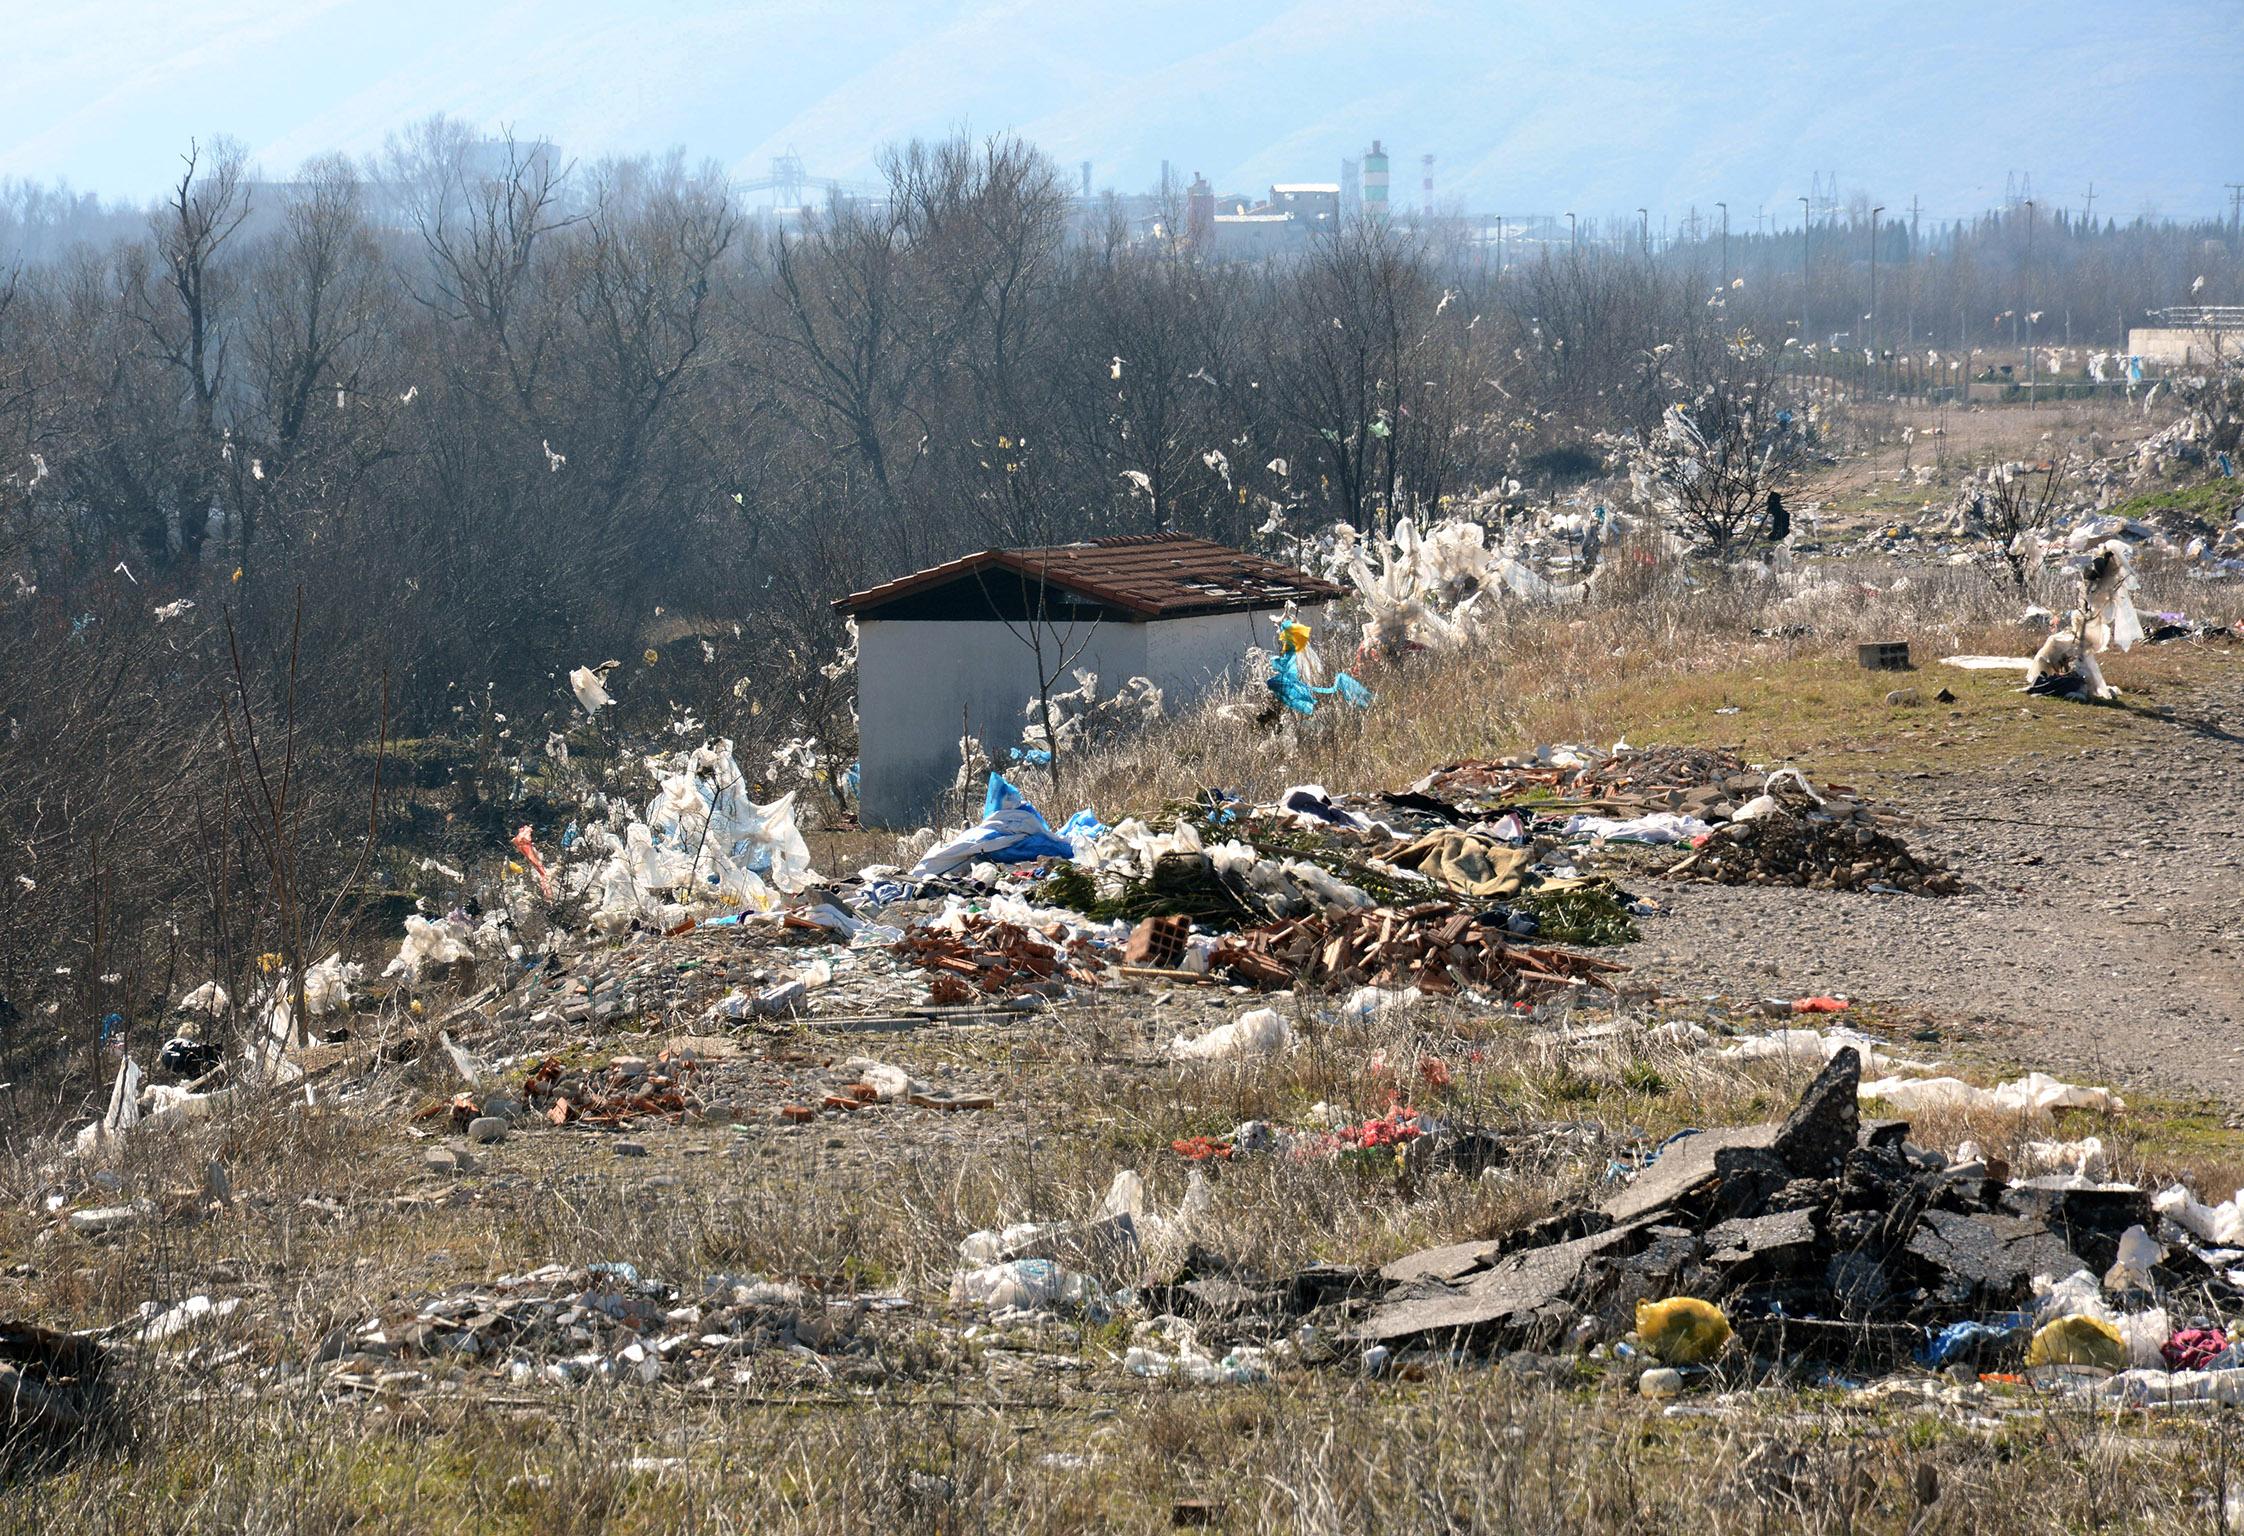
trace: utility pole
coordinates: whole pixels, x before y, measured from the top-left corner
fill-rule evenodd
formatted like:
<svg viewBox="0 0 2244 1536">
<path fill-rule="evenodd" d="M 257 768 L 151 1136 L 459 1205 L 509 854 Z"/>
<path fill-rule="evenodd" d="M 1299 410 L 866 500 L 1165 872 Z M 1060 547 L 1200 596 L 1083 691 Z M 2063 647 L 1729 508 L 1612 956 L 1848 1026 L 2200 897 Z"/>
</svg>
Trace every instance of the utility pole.
<svg viewBox="0 0 2244 1536">
<path fill-rule="evenodd" d="M 1577 258 L 1579 249 L 1576 216 L 1573 212 L 1568 212 L 1566 216 L 1569 222 L 1570 256 Z"/>
<path fill-rule="evenodd" d="M 1726 293 L 1729 288 L 1729 263 L 1728 258 L 1729 218 L 1726 202 L 1719 202 L 1715 205 L 1721 211 L 1722 219 L 1721 246 L 1721 288 Z"/>
<path fill-rule="evenodd" d="M 1498 266 L 1498 279 L 1500 283 L 1504 273 L 1503 216 L 1499 214 L 1496 218 Z"/>
<path fill-rule="evenodd" d="M 1919 258 L 1918 233 L 1918 223 L 1920 208 L 1917 197 L 1913 194 L 1910 209 L 1910 240 L 1908 258 L 1912 268 Z M 1909 346 L 1913 349 L 1918 338 L 1914 325 L 1914 302 L 1920 283 L 1913 280 L 1910 285 L 1906 318 L 1906 331 Z"/>
<path fill-rule="evenodd" d="M 1637 210 L 1640 215 L 1640 248 L 1643 254 L 1648 258 L 1650 254 L 1648 235 L 1648 211 L 1641 207 Z"/>
<path fill-rule="evenodd" d="M 2083 221 L 2084 227 L 2092 225 L 2093 204 L 2096 196 L 2092 180 L 2088 186 L 2084 195 L 2085 199 Z"/>
<path fill-rule="evenodd" d="M 1869 269 L 1869 312 L 1866 318 L 1869 346 L 1872 356 L 1872 372 L 1875 377 L 1877 348 L 1876 296 L 1876 272 L 1879 223 L 1883 210 L 1883 204 L 1872 209 L 1871 218 Z"/>
<path fill-rule="evenodd" d="M 2029 410 L 2036 409 L 2036 383 L 2033 328 L 2039 311 L 2027 313 L 2027 344 L 2026 359 L 2029 388 Z"/>
<path fill-rule="evenodd" d="M 2227 183 L 2223 185 L 2231 192 L 2232 209 L 2231 234 L 2233 241 L 2238 237 L 2240 230 L 2244 230 L 2244 183 Z"/>
<path fill-rule="evenodd" d="M 1809 343 L 1809 262 L 1810 198 L 1802 195 L 1799 199 L 1803 206 L 1802 255 L 1803 288 L 1802 307 L 1801 340 L 1803 351 Z"/>
<path fill-rule="evenodd" d="M 2030 280 L 2035 204 L 2030 197 L 2021 201 L 2027 213 L 2027 237 L 2025 258 L 2020 270 L 2019 279 L 2015 290 L 2017 297 L 2011 312 L 2013 349 L 2018 345 L 2019 316 L 2025 307 L 2024 290 Z"/>
</svg>

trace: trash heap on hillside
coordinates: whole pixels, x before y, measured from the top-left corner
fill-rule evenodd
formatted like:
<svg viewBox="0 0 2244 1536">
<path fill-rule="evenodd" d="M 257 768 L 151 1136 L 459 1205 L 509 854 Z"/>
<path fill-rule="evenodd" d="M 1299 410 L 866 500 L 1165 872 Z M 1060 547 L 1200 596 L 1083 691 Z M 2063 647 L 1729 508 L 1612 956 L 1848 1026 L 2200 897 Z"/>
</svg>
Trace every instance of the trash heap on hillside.
<svg viewBox="0 0 2244 1536">
<path fill-rule="evenodd" d="M 142 1124 L 206 1115 L 239 1089 L 298 1091 L 317 1103 L 318 1080 L 378 1018 L 479 987 L 524 1034 L 539 1022 L 590 1025 L 633 1017 L 632 992 L 597 979 L 616 940 L 627 964 L 681 990 L 664 957 L 698 936 L 676 965 L 725 982 L 700 1007 L 716 1030 L 801 1017 L 864 1020 L 1019 1013 L 1108 989 L 1223 982 L 1264 990 L 1458 997 L 1490 1008 L 1611 991 L 1625 968 L 1612 954 L 1661 910 L 1644 892 L 1662 876 L 1872 892 L 1951 893 L 1957 877 L 1905 847 L 1887 818 L 1844 790 L 1698 748 L 1550 747 L 1519 758 L 1450 763 L 1401 791 L 1337 796 L 1309 783 L 1258 805 L 1220 791 L 1109 827 L 1085 809 L 1056 829 L 1008 779 L 992 774 L 980 822 L 916 839 L 917 861 L 819 877 L 786 799 L 753 801 L 727 741 L 646 760 L 658 791 L 643 803 L 596 795 L 558 838 L 522 828 L 501 905 L 408 916 L 397 956 L 378 980 L 333 961 L 306 978 L 310 1026 L 292 1043 L 270 1022 L 243 1065 L 217 1052 L 229 1015 L 208 988 L 185 1000 L 153 1083 L 127 1054 L 108 1111 L 79 1136 L 81 1150 L 96 1153 Z M 710 1101 L 691 1060 L 600 1070 L 525 1062 L 524 1108 L 561 1125 L 702 1112 Z M 277 974 L 247 1003 L 251 1017 L 283 1016 L 289 990 Z M 471 1121 L 482 1105 L 466 1100 L 446 1112 Z M 717 964 L 728 943 L 748 964 Z"/>
</svg>

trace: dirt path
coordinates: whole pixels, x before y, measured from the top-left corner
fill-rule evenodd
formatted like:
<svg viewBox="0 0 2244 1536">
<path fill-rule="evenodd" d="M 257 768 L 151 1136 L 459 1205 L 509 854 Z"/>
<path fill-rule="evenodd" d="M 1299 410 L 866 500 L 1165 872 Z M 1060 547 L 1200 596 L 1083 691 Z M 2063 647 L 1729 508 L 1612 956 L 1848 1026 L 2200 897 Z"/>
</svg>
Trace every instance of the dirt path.
<svg viewBox="0 0 2244 1536">
<path fill-rule="evenodd" d="M 2244 843 L 2236 823 L 2244 804 L 2244 682 L 2229 679 L 2191 691 L 2171 719 L 2151 720 L 2140 744 L 2030 760 L 1990 773 L 1934 773 L 1911 780 L 1899 807 L 1921 823 L 1910 840 L 1945 857 L 1972 885 L 1965 896 L 1943 900 L 1775 889 L 1692 886 L 1678 890 L 1674 916 L 1649 925 L 1638 968 L 1668 990 L 1800 995 L 1833 991 L 1906 1005 L 1958 1023 L 1976 1023 L 2001 1053 L 2060 1076 L 2224 1097 L 2244 1095 Z"/>
</svg>

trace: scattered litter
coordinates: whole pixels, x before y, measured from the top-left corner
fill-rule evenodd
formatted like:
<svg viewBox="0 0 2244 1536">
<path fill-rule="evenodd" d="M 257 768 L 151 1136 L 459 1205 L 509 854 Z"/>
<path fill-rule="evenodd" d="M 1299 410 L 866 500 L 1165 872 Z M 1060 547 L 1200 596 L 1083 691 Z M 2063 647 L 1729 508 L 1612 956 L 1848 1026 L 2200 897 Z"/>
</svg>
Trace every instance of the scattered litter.
<svg viewBox="0 0 2244 1536">
<path fill-rule="evenodd" d="M 1178 1059 L 1205 1061 L 1237 1056 L 1274 1054 L 1289 1047 L 1295 1038 L 1292 1027 L 1281 1013 L 1270 1007 L 1245 1012 L 1235 1021 L 1217 1026 L 1194 1038 L 1179 1036 L 1170 1043 L 1169 1053 Z"/>
</svg>

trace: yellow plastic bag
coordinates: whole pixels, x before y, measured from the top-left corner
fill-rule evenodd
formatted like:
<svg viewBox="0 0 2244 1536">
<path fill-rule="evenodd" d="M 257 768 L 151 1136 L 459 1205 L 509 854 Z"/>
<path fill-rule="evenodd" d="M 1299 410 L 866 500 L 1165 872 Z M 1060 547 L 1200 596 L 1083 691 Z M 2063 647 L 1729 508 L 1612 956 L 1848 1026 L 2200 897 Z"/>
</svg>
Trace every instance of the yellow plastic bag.
<svg viewBox="0 0 2244 1536">
<path fill-rule="evenodd" d="M 1654 1302 L 1639 1302 L 1636 1307 L 1636 1332 L 1646 1351 L 1667 1365 L 1700 1365 L 1715 1357 L 1729 1341 L 1733 1332 L 1723 1313 L 1709 1302 L 1689 1297 L 1677 1297 Z"/>
<path fill-rule="evenodd" d="M 2026 1366 L 2071 1365 L 2098 1367 L 2116 1372 L 2126 1368 L 2126 1346 L 2119 1331 L 2110 1323 L 2092 1316 L 2078 1314 L 2054 1320 L 2034 1333 L 2026 1357 Z"/>
</svg>

